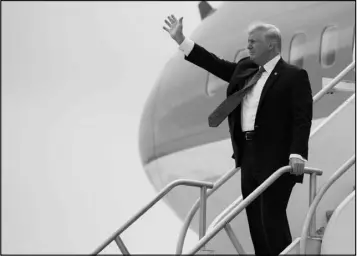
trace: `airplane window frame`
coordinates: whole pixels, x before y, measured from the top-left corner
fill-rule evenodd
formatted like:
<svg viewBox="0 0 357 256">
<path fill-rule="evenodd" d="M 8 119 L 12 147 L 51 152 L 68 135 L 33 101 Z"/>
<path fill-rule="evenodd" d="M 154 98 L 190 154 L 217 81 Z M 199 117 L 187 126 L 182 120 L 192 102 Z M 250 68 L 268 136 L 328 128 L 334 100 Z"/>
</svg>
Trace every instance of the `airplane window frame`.
<svg viewBox="0 0 357 256">
<path fill-rule="evenodd" d="M 307 40 L 307 36 L 306 33 L 302 32 L 298 32 L 293 35 L 292 38 L 290 42 L 289 55 L 289 61 L 287 61 L 291 64 L 301 68 L 304 66 L 306 53 L 306 48 L 305 48 Z M 301 47 L 303 51 L 302 52 L 300 55 L 301 55 L 298 59 L 294 61 L 294 63 L 290 60 L 292 60 L 292 56 L 293 50 L 294 49 L 296 49 L 295 47 L 293 48 L 294 44 L 294 42 L 299 42 L 296 40 L 301 38 L 303 38 L 303 42 L 298 46 Z M 296 64 L 299 64 L 299 61 L 301 61 L 301 66 Z"/>
<path fill-rule="evenodd" d="M 324 28 L 321 34 L 320 47 L 319 61 L 321 66 L 324 68 L 329 68 L 333 66 L 336 62 L 337 57 L 338 39 L 339 38 L 338 33 L 338 29 L 336 25 L 329 25 Z M 331 52 L 333 52 L 333 60 L 331 63 L 327 63 L 326 59 L 329 57 L 327 57 L 328 53 L 330 56 Z M 328 51 L 324 50 L 326 49 L 324 48 L 331 46 L 331 41 L 332 43 L 334 39 L 335 40 L 334 43 L 333 48 L 328 49 Z M 328 33 L 329 33 L 332 32 L 330 37 L 327 37 Z M 328 42 L 326 47 L 325 46 L 324 42 Z M 328 40 L 325 39 L 328 38 Z"/>
</svg>

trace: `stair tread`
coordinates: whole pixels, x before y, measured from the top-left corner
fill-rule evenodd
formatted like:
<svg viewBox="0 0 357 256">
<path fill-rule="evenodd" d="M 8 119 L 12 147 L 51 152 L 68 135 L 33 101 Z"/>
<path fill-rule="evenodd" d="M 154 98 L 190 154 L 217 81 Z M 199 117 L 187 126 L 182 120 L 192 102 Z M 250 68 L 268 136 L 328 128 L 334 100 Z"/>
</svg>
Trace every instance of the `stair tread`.
<svg viewBox="0 0 357 256">
<path fill-rule="evenodd" d="M 311 255 L 315 255 L 320 254 L 321 241 L 319 239 L 313 238 L 309 238 L 308 236 L 306 243 L 306 254 Z M 288 251 L 283 254 L 292 254 L 296 255 L 299 254 L 300 248 L 300 241 L 299 241 Z"/>
</svg>

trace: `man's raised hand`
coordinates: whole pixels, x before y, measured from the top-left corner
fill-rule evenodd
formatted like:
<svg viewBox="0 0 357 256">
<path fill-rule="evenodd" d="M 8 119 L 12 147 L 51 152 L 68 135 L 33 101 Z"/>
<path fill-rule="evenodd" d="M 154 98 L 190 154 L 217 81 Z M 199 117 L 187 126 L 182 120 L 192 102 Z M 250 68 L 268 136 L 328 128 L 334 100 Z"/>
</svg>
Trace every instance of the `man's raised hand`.
<svg viewBox="0 0 357 256">
<path fill-rule="evenodd" d="M 163 26 L 163 29 L 167 31 L 170 35 L 179 45 L 183 42 L 185 38 L 182 31 L 183 30 L 183 26 L 182 21 L 183 21 L 183 17 L 181 17 L 178 21 L 174 15 L 169 15 L 166 20 L 165 18 L 165 23 L 166 23 L 168 27 Z"/>
</svg>

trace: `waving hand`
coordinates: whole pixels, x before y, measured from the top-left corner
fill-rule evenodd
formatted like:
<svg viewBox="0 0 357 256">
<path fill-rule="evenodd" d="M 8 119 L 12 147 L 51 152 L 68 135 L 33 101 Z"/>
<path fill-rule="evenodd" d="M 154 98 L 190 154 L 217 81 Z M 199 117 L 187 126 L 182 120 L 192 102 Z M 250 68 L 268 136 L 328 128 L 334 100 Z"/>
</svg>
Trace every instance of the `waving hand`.
<svg viewBox="0 0 357 256">
<path fill-rule="evenodd" d="M 185 38 L 183 34 L 183 17 L 181 17 L 178 21 L 174 15 L 169 15 L 165 21 L 165 22 L 167 26 L 163 26 L 163 29 L 167 31 L 174 40 L 179 44 L 181 44 Z"/>
</svg>

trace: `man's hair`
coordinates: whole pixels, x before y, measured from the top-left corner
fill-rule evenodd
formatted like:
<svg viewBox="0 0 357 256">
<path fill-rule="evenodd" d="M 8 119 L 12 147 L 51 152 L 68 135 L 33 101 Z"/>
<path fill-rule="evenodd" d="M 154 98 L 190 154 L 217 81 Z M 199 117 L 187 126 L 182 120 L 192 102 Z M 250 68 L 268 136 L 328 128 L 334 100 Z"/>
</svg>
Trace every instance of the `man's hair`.
<svg viewBox="0 0 357 256">
<path fill-rule="evenodd" d="M 279 29 L 275 26 L 274 25 L 261 22 L 255 22 L 249 26 L 248 29 L 248 34 L 252 33 L 253 31 L 260 30 L 264 32 L 265 38 L 271 41 L 275 42 L 276 48 L 280 53 L 281 51 L 281 33 Z"/>
</svg>

